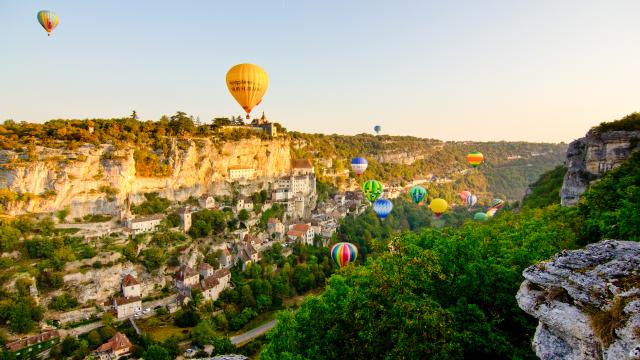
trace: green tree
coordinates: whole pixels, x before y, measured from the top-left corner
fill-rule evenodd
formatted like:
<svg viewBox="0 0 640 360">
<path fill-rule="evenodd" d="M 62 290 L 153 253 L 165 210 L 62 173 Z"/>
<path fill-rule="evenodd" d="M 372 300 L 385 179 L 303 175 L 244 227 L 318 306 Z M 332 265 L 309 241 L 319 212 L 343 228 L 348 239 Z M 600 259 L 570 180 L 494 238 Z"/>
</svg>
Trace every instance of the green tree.
<svg viewBox="0 0 640 360">
<path fill-rule="evenodd" d="M 215 332 L 212 327 L 209 321 L 201 321 L 193 328 L 191 336 L 192 339 L 195 344 L 201 347 L 208 344 L 212 344 L 213 340 L 215 336 Z"/>
<path fill-rule="evenodd" d="M 146 351 L 142 357 L 146 360 L 169 360 L 171 359 L 170 355 L 168 351 L 162 347 L 158 345 L 151 345 Z"/>
</svg>

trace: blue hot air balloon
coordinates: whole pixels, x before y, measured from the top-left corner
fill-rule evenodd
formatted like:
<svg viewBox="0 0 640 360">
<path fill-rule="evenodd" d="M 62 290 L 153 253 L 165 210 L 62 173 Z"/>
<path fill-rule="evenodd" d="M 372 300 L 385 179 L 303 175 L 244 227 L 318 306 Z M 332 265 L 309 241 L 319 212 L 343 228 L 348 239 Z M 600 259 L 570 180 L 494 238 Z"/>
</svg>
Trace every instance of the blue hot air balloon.
<svg viewBox="0 0 640 360">
<path fill-rule="evenodd" d="M 363 174 L 366 169 L 368 165 L 368 163 L 366 159 L 362 157 L 354 157 L 351 162 L 351 166 L 355 174 L 359 176 Z"/>
<path fill-rule="evenodd" d="M 393 204 L 390 200 L 386 199 L 377 199 L 373 204 L 373 208 L 376 213 L 381 220 L 384 220 L 391 212 L 393 208 Z"/>
<path fill-rule="evenodd" d="M 376 134 L 379 134 L 381 130 L 381 126 L 379 125 L 375 125 L 374 128 L 374 132 L 375 130 Z"/>
</svg>

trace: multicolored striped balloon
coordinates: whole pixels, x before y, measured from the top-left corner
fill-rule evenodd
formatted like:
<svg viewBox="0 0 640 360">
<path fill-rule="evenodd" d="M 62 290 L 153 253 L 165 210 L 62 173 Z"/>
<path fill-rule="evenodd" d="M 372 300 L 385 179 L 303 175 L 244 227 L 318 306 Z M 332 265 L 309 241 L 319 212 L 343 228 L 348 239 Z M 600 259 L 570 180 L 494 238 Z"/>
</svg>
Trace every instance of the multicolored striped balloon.
<svg viewBox="0 0 640 360">
<path fill-rule="evenodd" d="M 470 209 L 476 204 L 478 199 L 477 196 L 473 195 L 469 195 L 466 200 L 466 202 L 468 209 Z"/>
<path fill-rule="evenodd" d="M 427 195 L 427 191 L 424 187 L 420 186 L 415 186 L 411 188 L 410 192 L 409 192 L 412 199 L 416 204 L 420 203 L 426 196 Z"/>
<path fill-rule="evenodd" d="M 469 191 L 463 191 L 458 194 L 460 198 L 463 202 L 466 202 L 467 198 L 471 195 L 471 192 Z"/>
<path fill-rule="evenodd" d="M 348 263 L 355 262 L 358 254 L 357 246 L 347 242 L 341 242 L 336 244 L 331 248 L 330 253 L 332 258 L 341 268 L 347 265 Z"/>
<path fill-rule="evenodd" d="M 393 208 L 393 204 L 390 200 L 386 199 L 377 199 L 373 204 L 373 208 L 376 213 L 381 220 L 384 220 L 391 212 Z"/>
<path fill-rule="evenodd" d="M 37 18 L 42 27 L 46 30 L 50 37 L 51 32 L 55 29 L 59 22 L 58 16 L 53 12 L 46 10 L 42 10 L 37 13 Z"/>
<path fill-rule="evenodd" d="M 360 176 L 361 175 L 362 175 L 368 166 L 368 163 L 366 159 L 362 157 L 354 157 L 352 160 L 351 165 L 352 169 L 356 175 Z"/>
<path fill-rule="evenodd" d="M 492 207 L 499 209 L 504 206 L 504 201 L 501 199 L 496 199 L 498 198 L 494 199 L 493 199 L 492 203 Z"/>
<path fill-rule="evenodd" d="M 498 209 L 494 207 L 491 208 L 490 207 L 486 213 L 487 217 L 493 217 L 497 211 Z"/>
<path fill-rule="evenodd" d="M 363 192 L 366 198 L 372 203 L 376 201 L 382 194 L 384 190 L 383 185 L 379 181 L 375 180 L 368 180 L 362 185 Z"/>
<path fill-rule="evenodd" d="M 478 166 L 484 161 L 484 157 L 482 153 L 478 152 L 472 152 L 467 155 L 468 164 L 469 163 L 472 167 L 476 167 Z"/>
</svg>

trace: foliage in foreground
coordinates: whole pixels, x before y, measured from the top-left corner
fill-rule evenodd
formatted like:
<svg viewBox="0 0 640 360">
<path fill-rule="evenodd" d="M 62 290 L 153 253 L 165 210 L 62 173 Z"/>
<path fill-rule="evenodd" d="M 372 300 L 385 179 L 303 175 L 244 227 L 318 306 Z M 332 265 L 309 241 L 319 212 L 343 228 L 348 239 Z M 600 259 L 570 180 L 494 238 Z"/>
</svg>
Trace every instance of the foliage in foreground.
<svg viewBox="0 0 640 360">
<path fill-rule="evenodd" d="M 640 152 L 617 168 L 611 171 L 589 189 L 575 208 L 565 208 L 555 204 L 538 208 L 547 202 L 545 188 L 561 175 L 558 168 L 533 187 L 532 194 L 519 212 L 503 211 L 485 223 L 468 222 L 458 229 L 424 229 L 418 232 L 404 234 L 392 240 L 396 253 L 383 250 L 384 246 L 371 246 L 382 252 L 369 257 L 365 265 L 351 266 L 333 276 L 324 294 L 306 300 L 297 312 L 286 311 L 279 314 L 277 324 L 261 354 L 261 359 L 328 359 L 349 358 L 358 359 L 377 358 L 464 359 L 536 359 L 529 346 L 536 322 L 517 307 L 515 295 L 522 280 L 521 273 L 528 266 L 548 258 L 562 249 L 571 249 L 606 238 L 614 238 L 639 241 L 637 230 L 640 226 Z M 373 228 L 369 232 L 386 236 L 390 234 Z M 390 239 L 374 237 L 370 242 L 384 242 Z"/>
</svg>

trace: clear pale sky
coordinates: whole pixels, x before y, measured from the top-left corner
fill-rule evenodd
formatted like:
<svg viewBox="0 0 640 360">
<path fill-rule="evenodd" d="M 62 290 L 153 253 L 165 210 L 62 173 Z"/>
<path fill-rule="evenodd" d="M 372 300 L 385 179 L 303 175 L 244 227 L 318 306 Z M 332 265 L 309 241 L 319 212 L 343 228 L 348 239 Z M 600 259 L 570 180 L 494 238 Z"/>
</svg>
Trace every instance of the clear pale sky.
<svg viewBox="0 0 640 360">
<path fill-rule="evenodd" d="M 181 110 L 205 120 L 243 113 L 225 87 L 225 72 L 234 64 L 244 62 L 260 64 L 270 75 L 270 86 L 262 104 L 253 111 L 255 117 L 265 110 L 268 117 L 290 129 L 308 132 L 351 134 L 371 131 L 374 124 L 382 125 L 384 133 L 454 140 L 494 140 L 569 141 L 583 135 L 589 127 L 639 110 L 640 58 L 640 1 L 537 0 L 533 1 L 425 1 L 327 0 L 305 1 L 283 0 L 216 1 L 58 1 L 0 0 L 0 119 L 41 122 L 55 118 L 123 117 L 135 109 L 143 119 L 152 119 Z M 50 39 L 35 18 L 42 8 L 57 12 L 61 22 Z"/>
</svg>

